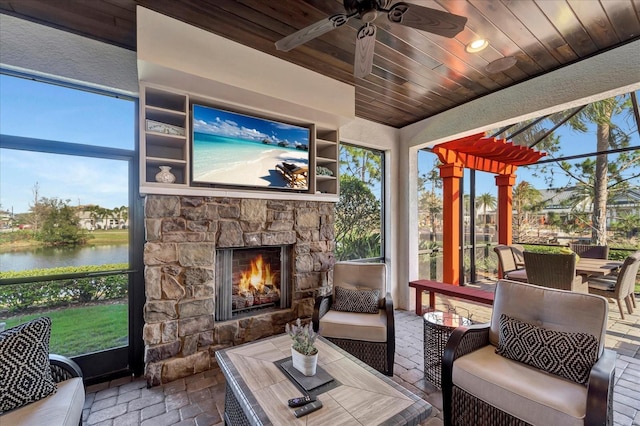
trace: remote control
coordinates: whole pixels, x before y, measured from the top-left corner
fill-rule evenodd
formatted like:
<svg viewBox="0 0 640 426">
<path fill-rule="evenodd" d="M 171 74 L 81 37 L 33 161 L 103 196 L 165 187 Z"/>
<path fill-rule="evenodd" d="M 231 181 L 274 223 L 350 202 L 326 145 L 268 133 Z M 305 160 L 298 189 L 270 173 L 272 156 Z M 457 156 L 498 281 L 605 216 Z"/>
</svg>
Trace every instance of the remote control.
<svg viewBox="0 0 640 426">
<path fill-rule="evenodd" d="M 294 415 L 298 418 L 302 417 L 321 408 L 322 406 L 322 402 L 318 400 L 317 401 L 311 402 L 298 409 L 294 411 Z"/>
<path fill-rule="evenodd" d="M 310 402 L 316 401 L 316 397 L 307 395 L 301 397 L 293 398 L 288 400 L 288 405 L 293 408 L 302 406 Z"/>
</svg>

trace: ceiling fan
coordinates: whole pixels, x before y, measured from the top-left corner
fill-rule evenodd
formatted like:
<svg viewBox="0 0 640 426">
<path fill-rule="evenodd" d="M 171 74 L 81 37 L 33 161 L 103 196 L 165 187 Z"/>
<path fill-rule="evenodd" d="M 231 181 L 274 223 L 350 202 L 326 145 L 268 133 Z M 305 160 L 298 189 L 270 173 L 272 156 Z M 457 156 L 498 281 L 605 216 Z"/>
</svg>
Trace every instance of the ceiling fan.
<svg viewBox="0 0 640 426">
<path fill-rule="evenodd" d="M 401 2 L 396 3 L 387 8 L 393 0 L 343 0 L 345 13 L 340 13 L 326 18 L 283 38 L 275 43 L 277 50 L 288 51 L 347 23 L 352 18 L 360 19 L 365 24 L 357 31 L 354 70 L 355 77 L 363 78 L 371 73 L 376 35 L 376 28 L 373 22 L 381 13 L 386 13 L 389 21 L 442 36 L 452 38 L 462 31 L 467 21 L 465 17 L 422 6 Z"/>
</svg>

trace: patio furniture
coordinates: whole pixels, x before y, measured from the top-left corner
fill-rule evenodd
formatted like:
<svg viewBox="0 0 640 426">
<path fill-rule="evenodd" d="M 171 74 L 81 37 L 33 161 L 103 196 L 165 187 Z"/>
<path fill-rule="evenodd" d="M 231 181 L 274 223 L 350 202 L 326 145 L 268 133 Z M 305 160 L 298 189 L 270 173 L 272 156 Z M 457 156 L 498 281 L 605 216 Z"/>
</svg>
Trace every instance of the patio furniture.
<svg viewBox="0 0 640 426">
<path fill-rule="evenodd" d="M 376 263 L 337 262 L 334 267 L 332 295 L 317 297 L 312 320 L 314 330 L 327 339 L 387 376 L 393 376 L 395 349 L 395 335 L 393 301 L 386 285 L 387 269 L 385 264 Z"/>
<path fill-rule="evenodd" d="M 588 293 L 588 288 L 581 275 L 577 275 L 576 270 L 577 257 L 574 253 L 570 254 L 542 253 L 524 252 L 525 263 L 527 271 L 528 283 L 540 286 L 585 293 Z"/>
<path fill-rule="evenodd" d="M 519 268 L 524 268 L 524 256 L 523 254 L 525 250 L 523 245 L 519 244 L 510 244 L 509 247 L 510 247 L 514 257 L 516 265 Z"/>
<path fill-rule="evenodd" d="M 75 362 L 63 356 L 48 353 L 51 328 L 51 320 L 47 317 L 40 317 L 6 330 L 0 333 L 0 394 L 0 425 L 37 425 L 44 424 L 54 426 L 81 425 L 85 398 L 85 393 L 81 369 Z"/>
<path fill-rule="evenodd" d="M 619 270 L 624 262 L 604 259 L 580 258 L 576 264 L 576 270 L 577 274 L 584 275 L 585 277 L 594 276 L 602 276 L 615 275 Z"/>
<path fill-rule="evenodd" d="M 433 310 L 423 315 L 423 330 L 424 378 L 435 386 L 436 388 L 441 389 L 441 375 L 442 358 L 447 341 L 454 329 L 460 326 L 468 326 L 472 324 L 471 320 L 460 315 L 454 312 L 445 312 Z"/>
<path fill-rule="evenodd" d="M 370 425 L 375 424 L 416 425 L 430 416 L 432 408 L 430 404 L 322 337 L 317 338 L 318 366 L 334 380 L 305 391 L 286 370 L 280 367 L 281 362 L 291 356 L 291 338 L 287 335 L 280 335 L 216 351 L 216 359 L 225 378 L 226 386 L 224 417 L 225 424 L 237 426 L 250 425 L 287 425 L 292 424 L 337 425 Z M 295 421 L 294 410 L 287 405 L 287 400 L 307 393 L 315 396 L 324 406 L 304 417 L 304 421 Z"/>
<path fill-rule="evenodd" d="M 613 424 L 613 381 L 615 373 L 615 352 L 604 348 L 608 309 L 607 300 L 598 296 L 542 287 L 500 279 L 496 285 L 495 301 L 490 323 L 456 328 L 448 341 L 443 359 L 443 409 L 445 425 L 598 425 Z"/>
<path fill-rule="evenodd" d="M 569 247 L 570 247 L 572 251 L 582 258 L 604 259 L 608 259 L 609 247 L 606 245 L 602 246 L 596 245 L 581 244 L 575 243 L 570 243 Z"/>
<path fill-rule="evenodd" d="M 512 248 L 506 245 L 500 244 L 493 248 L 498 257 L 499 265 L 498 274 L 500 278 L 508 279 L 523 282 L 527 282 L 528 280 L 526 269 L 517 266 L 515 257 Z"/>
<path fill-rule="evenodd" d="M 461 286 L 429 280 L 417 280 L 409 282 L 409 287 L 415 288 L 415 303 L 416 315 L 423 316 L 422 296 L 424 291 L 429 292 L 429 309 L 435 309 L 436 303 L 436 294 L 440 294 L 457 298 L 485 304 L 489 305 L 493 304 L 494 295 L 492 291 L 487 291 L 465 286 Z"/>
<path fill-rule="evenodd" d="M 636 278 L 640 264 L 640 250 L 627 257 L 623 264 L 619 274 L 615 277 L 608 278 L 606 277 L 596 277 L 589 279 L 588 283 L 589 293 L 598 295 L 616 300 L 620 314 L 622 319 L 625 319 L 622 304 L 624 299 L 629 314 L 632 314 L 636 306 L 634 290 Z"/>
</svg>

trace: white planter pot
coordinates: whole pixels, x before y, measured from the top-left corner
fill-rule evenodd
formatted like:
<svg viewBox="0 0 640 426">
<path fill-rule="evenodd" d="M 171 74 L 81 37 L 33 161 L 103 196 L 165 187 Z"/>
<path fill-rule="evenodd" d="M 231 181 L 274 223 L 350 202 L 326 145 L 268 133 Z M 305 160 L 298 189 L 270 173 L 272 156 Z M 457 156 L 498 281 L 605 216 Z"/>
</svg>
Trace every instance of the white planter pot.
<svg viewBox="0 0 640 426">
<path fill-rule="evenodd" d="M 316 370 L 318 357 L 318 352 L 314 355 L 305 355 L 297 351 L 291 347 L 292 359 L 292 366 L 306 376 L 312 376 L 316 374 Z"/>
</svg>

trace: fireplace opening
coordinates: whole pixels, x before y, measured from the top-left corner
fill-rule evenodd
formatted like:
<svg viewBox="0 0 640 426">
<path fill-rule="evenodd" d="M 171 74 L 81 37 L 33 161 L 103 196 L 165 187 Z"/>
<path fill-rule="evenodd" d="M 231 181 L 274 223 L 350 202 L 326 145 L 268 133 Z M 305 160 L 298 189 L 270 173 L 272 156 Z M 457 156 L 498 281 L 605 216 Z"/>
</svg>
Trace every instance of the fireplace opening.
<svg viewBox="0 0 640 426">
<path fill-rule="evenodd" d="M 278 309 L 290 308 L 289 249 L 288 245 L 275 247 L 245 248 L 219 249 L 216 254 L 216 321 L 222 321 Z"/>
</svg>

